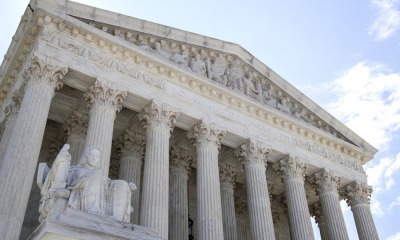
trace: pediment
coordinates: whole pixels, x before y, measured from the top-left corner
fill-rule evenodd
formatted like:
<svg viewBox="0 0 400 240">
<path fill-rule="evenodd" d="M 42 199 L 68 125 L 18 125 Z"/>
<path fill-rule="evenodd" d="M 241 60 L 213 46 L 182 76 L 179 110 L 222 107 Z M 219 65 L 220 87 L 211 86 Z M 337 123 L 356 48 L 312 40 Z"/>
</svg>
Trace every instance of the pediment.
<svg viewBox="0 0 400 240">
<path fill-rule="evenodd" d="M 299 122 L 311 128 L 347 142 L 372 154 L 376 152 L 374 148 L 302 93 L 239 45 L 146 21 L 72 2 L 65 1 L 64 5 L 56 5 L 46 0 L 37 1 L 38 7 L 60 17 L 60 9 L 64 16 L 71 16 L 84 24 L 100 30 L 118 39 L 138 47 L 156 59 L 174 65 L 176 69 L 191 73 L 207 81 L 217 83 L 230 91 L 240 94 L 245 98 L 263 105 L 266 110 L 278 113 L 291 121 Z"/>
</svg>

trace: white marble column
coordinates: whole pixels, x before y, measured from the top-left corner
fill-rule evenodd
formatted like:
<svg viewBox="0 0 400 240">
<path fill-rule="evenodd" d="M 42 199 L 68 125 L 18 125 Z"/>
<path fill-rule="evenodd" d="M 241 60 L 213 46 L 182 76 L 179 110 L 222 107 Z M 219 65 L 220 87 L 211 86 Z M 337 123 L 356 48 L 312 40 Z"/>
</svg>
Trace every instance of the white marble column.
<svg viewBox="0 0 400 240">
<path fill-rule="evenodd" d="M 351 208 L 355 221 L 358 234 L 360 240 L 378 240 L 379 238 L 375 224 L 371 214 L 370 205 L 370 198 L 372 191 L 372 187 L 367 185 L 366 183 L 362 183 L 357 181 L 355 181 L 350 184 L 346 186 L 344 194 L 348 204 Z"/>
<path fill-rule="evenodd" d="M 250 228 L 252 239 L 275 239 L 271 208 L 266 177 L 266 168 L 268 153 L 267 149 L 259 142 L 250 139 L 247 143 L 241 145 L 235 152 L 241 162 L 242 161 L 245 169 L 246 177 L 247 194 L 250 225 Z"/>
<path fill-rule="evenodd" d="M 67 143 L 71 145 L 69 151 L 71 155 L 71 166 L 77 165 L 79 163 L 81 155 L 85 147 L 85 140 L 87 131 L 88 123 L 88 114 L 82 114 L 78 112 L 74 111 L 71 115 L 67 120 L 64 127 L 64 132 L 67 137 Z"/>
<path fill-rule="evenodd" d="M 141 201 L 140 224 L 156 230 L 162 238 L 168 239 L 168 225 L 169 193 L 169 144 L 170 134 L 174 126 L 173 124 L 178 114 L 167 105 L 152 101 L 150 105 L 146 106 L 143 111 L 139 116 L 146 129 L 146 145 L 143 180 Z"/>
<path fill-rule="evenodd" d="M 4 155 L 5 151 L 7 147 L 13 129 L 18 115 L 19 110 L 22 100 L 22 95 L 23 94 L 18 91 L 16 91 L 12 93 L 13 95 L 10 102 L 5 108 L 5 118 L 4 131 L 1 139 L 0 146 L 0 168 Z"/>
<path fill-rule="evenodd" d="M 226 240 L 237 240 L 237 229 L 235 211 L 234 196 L 234 192 L 235 182 L 237 175 L 237 170 L 229 164 L 220 164 L 219 170 L 220 172 L 221 195 L 222 211 L 223 222 L 224 238 Z"/>
<path fill-rule="evenodd" d="M 338 177 L 332 172 L 323 169 L 308 178 L 309 183 L 315 188 L 316 192 L 319 197 L 321 205 L 323 216 L 324 214 L 325 226 L 326 232 L 328 236 L 328 239 L 349 239 L 345 223 L 343 214 L 341 210 L 339 196 L 338 191 L 338 187 L 340 184 L 340 177 Z"/>
<path fill-rule="evenodd" d="M 143 134 L 133 131 L 129 130 L 125 130 L 124 134 L 121 135 L 118 140 L 118 147 L 121 152 L 119 178 L 128 182 L 132 182 L 136 185 L 137 189 L 133 191 L 131 196 L 132 198 L 133 213 L 131 215 L 131 223 L 135 224 L 139 224 L 139 219 L 141 183 L 141 170 L 142 162 L 144 157 L 145 143 L 145 137 Z"/>
<path fill-rule="evenodd" d="M 247 240 L 248 238 L 248 227 L 247 220 L 248 218 L 247 203 L 243 200 L 236 197 L 234 201 L 235 205 L 236 222 L 237 226 L 237 240 Z"/>
<path fill-rule="evenodd" d="M 98 78 L 89 88 L 89 91 L 85 95 L 86 100 L 90 109 L 89 116 L 89 121 L 86 140 L 86 146 L 93 146 L 98 147 L 101 151 L 101 165 L 106 176 L 108 176 L 110 161 L 113 130 L 114 126 L 114 121 L 116 117 L 116 112 L 120 111 L 122 107 L 122 102 L 128 93 L 116 89 L 116 86 L 109 82 L 100 81 Z"/>
<path fill-rule="evenodd" d="M 317 203 L 314 203 L 309 207 L 311 216 L 313 216 L 315 220 L 315 223 L 318 225 L 320 233 L 321 240 L 329 240 L 328 234 L 327 234 L 325 226 L 325 222 L 324 217 L 322 211 L 321 205 L 319 202 L 315 202 Z"/>
<path fill-rule="evenodd" d="M 190 172 L 190 166 L 193 159 L 188 150 L 181 147 L 176 146 L 172 146 L 171 150 L 170 161 L 170 169 L 169 182 L 170 186 L 169 193 L 169 239 L 180 240 L 187 240 L 189 235 L 188 226 L 188 175 Z"/>
<path fill-rule="evenodd" d="M 274 167 L 278 175 L 282 176 L 284 181 L 284 185 L 287 203 L 289 223 L 290 233 L 292 240 L 310 240 L 314 238 L 306 196 L 304 185 L 304 179 L 306 171 L 306 165 L 297 158 L 287 155 L 276 163 Z"/>
<path fill-rule="evenodd" d="M 219 240 L 224 239 L 223 234 L 223 227 L 221 203 L 220 183 L 219 179 L 218 158 L 218 154 L 223 136 L 226 134 L 225 131 L 218 129 L 214 124 L 201 121 L 198 124 L 194 125 L 192 129 L 188 134 L 189 139 L 193 141 L 196 148 L 197 160 L 197 229 L 198 239 L 203 240 Z"/>
<path fill-rule="evenodd" d="M 0 235 L 2 239 L 18 239 L 25 213 L 34 176 L 47 119 L 51 102 L 55 89 L 59 89 L 62 85 L 61 80 L 68 70 L 67 66 L 53 59 L 34 51 L 29 69 L 25 72 L 24 76 L 27 82 L 23 99 L 17 119 L 6 149 L 0 171 Z"/>
</svg>

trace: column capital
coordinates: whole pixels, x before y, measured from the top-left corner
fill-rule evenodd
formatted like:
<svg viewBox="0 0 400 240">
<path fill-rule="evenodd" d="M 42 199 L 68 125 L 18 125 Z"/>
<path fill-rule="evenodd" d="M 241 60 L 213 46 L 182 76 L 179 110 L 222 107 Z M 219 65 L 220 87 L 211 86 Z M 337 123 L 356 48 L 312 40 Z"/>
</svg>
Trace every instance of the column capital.
<svg viewBox="0 0 400 240">
<path fill-rule="evenodd" d="M 215 123 L 210 123 L 206 122 L 202 119 L 199 123 L 195 124 L 192 128 L 187 134 L 188 138 L 193 142 L 196 147 L 198 147 L 197 143 L 212 144 L 216 146 L 218 150 L 220 149 L 221 145 L 221 141 L 226 134 L 226 131 L 221 129 L 217 127 Z"/>
<path fill-rule="evenodd" d="M 109 108 L 117 112 L 118 112 L 122 109 L 122 105 L 123 99 L 127 96 L 127 92 L 125 91 L 118 90 L 113 83 L 104 81 L 104 80 L 97 79 L 94 83 L 89 86 L 89 91 L 84 94 L 85 99 L 87 102 L 88 108 L 92 109 L 101 108 Z"/>
<path fill-rule="evenodd" d="M 319 225 L 325 222 L 324 217 L 322 211 L 321 204 L 319 202 L 315 202 L 309 206 L 309 210 L 312 217 L 314 217 L 315 221 L 315 223 Z"/>
<path fill-rule="evenodd" d="M 146 140 L 144 135 L 138 132 L 129 130 L 130 129 L 126 129 L 122 135 L 118 138 L 117 148 L 121 151 L 123 157 L 130 155 L 134 155 L 138 157 L 143 158 L 145 149 L 145 144 Z"/>
<path fill-rule="evenodd" d="M 74 111 L 64 124 L 64 132 L 66 136 L 75 136 L 79 137 L 84 138 L 87 132 L 89 118 L 88 114 L 84 114 Z"/>
<path fill-rule="evenodd" d="M 241 144 L 234 152 L 235 154 L 241 162 L 245 165 L 250 163 L 250 164 L 254 163 L 267 165 L 267 160 L 269 152 L 267 148 L 264 146 L 262 142 L 256 141 L 252 139 L 250 139 L 245 143 Z"/>
<path fill-rule="evenodd" d="M 224 164 L 220 163 L 219 166 L 219 170 L 220 182 L 223 184 L 228 184 L 232 186 L 233 189 L 235 187 L 235 183 L 238 173 L 237 169 L 235 169 L 232 165 L 228 164 Z"/>
<path fill-rule="evenodd" d="M 152 100 L 150 104 L 146 106 L 142 112 L 138 115 L 139 119 L 142 123 L 145 129 L 146 128 L 151 127 L 161 128 L 165 128 L 170 129 L 171 133 L 174 127 L 175 120 L 179 115 L 179 113 L 174 109 L 173 109 L 168 105 L 164 103 L 160 103 L 156 101 Z"/>
<path fill-rule="evenodd" d="M 234 199 L 236 215 L 238 218 L 247 219 L 248 215 L 247 202 L 244 200 L 237 197 L 234 198 Z"/>
<path fill-rule="evenodd" d="M 10 103 L 6 106 L 4 111 L 6 119 L 8 119 L 5 121 L 16 119 L 19 111 L 20 106 L 22 102 L 23 97 L 21 92 L 19 91 L 14 91 L 12 94 L 11 100 Z"/>
<path fill-rule="evenodd" d="M 184 148 L 179 146 L 174 145 L 171 147 L 170 154 L 170 169 L 173 171 L 180 171 L 185 173 L 188 174 L 190 173 L 190 167 L 192 163 L 193 159 L 192 155 L 190 154 L 188 150 Z"/>
<path fill-rule="evenodd" d="M 348 205 L 349 206 L 353 207 L 359 204 L 369 204 L 372 191 L 372 187 L 367 185 L 367 183 L 363 183 L 358 181 L 355 181 L 345 186 L 344 192 L 344 196 Z"/>
<path fill-rule="evenodd" d="M 64 76 L 68 70 L 68 66 L 56 60 L 52 56 L 51 58 L 36 51 L 32 55 L 31 62 L 29 68 L 24 71 L 24 77 L 27 81 L 26 88 L 31 85 L 36 84 L 45 85 L 51 88 L 52 90 L 57 89 L 57 90 L 61 88 L 63 84 L 61 81 Z"/>
<path fill-rule="evenodd" d="M 304 180 L 307 168 L 307 165 L 301 161 L 298 157 L 294 157 L 288 154 L 273 165 L 273 167 L 279 176 L 283 177 L 283 178 L 292 180 L 293 179 L 301 179 L 303 182 Z"/>
<path fill-rule="evenodd" d="M 321 170 L 308 177 L 307 180 L 314 189 L 315 189 L 317 194 L 320 195 L 329 192 L 333 192 L 337 193 L 338 187 L 339 187 L 341 178 L 335 175 L 332 171 L 328 171 L 325 169 L 321 169 Z"/>
</svg>

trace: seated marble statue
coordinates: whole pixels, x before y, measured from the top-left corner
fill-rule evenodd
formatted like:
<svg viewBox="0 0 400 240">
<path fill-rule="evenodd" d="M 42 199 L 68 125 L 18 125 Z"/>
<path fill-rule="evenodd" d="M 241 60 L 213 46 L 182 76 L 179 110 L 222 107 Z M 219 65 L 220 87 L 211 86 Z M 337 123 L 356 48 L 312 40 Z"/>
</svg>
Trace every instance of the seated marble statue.
<svg viewBox="0 0 400 240">
<path fill-rule="evenodd" d="M 62 196 L 59 194 L 53 194 L 55 196 L 55 202 L 62 198 L 67 199 L 64 208 L 71 208 L 76 210 L 99 215 L 109 215 L 120 221 L 129 222 L 132 210 L 131 203 L 131 191 L 135 190 L 136 186 L 132 183 L 128 183 L 122 180 L 110 180 L 104 173 L 100 166 L 101 151 L 95 147 L 87 147 L 84 151 L 78 165 L 69 167 L 67 176 L 64 170 L 60 171 L 55 164 L 58 158 L 63 159 L 70 159 L 68 148 L 64 146 L 57 157 L 53 166 L 46 178 L 45 182 L 51 182 L 50 173 L 54 172 L 56 176 L 61 172 L 64 173 L 63 179 L 65 188 L 59 188 L 56 192 L 64 193 Z M 41 191 L 42 196 L 48 195 L 48 192 L 52 190 L 44 184 Z M 48 214 L 41 212 L 41 220 L 47 218 Z M 51 205 L 47 208 L 49 213 L 54 212 Z M 57 213 L 62 210 L 56 210 Z M 66 190 L 68 194 L 65 194 Z M 46 197 L 41 198 L 45 199 Z"/>
</svg>

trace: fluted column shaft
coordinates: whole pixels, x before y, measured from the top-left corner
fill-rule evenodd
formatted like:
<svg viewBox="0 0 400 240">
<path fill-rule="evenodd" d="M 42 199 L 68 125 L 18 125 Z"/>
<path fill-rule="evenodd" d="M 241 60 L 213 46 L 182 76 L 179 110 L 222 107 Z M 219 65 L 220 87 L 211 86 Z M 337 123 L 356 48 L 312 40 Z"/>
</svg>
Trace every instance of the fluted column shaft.
<svg viewBox="0 0 400 240">
<path fill-rule="evenodd" d="M 237 230 L 235 209 L 234 196 L 234 186 L 237 174 L 237 172 L 230 164 L 220 165 L 221 196 L 222 210 L 223 223 L 224 237 L 225 240 L 237 240 Z"/>
<path fill-rule="evenodd" d="M 246 219 L 239 217 L 237 219 L 236 217 L 237 229 L 237 240 L 247 240 L 247 226 Z"/>
<path fill-rule="evenodd" d="M 322 211 L 324 218 L 326 232 L 328 236 L 328 239 L 349 239 L 345 223 L 343 214 L 341 210 L 339 196 L 337 190 L 340 183 L 340 178 L 336 176 L 331 172 L 325 170 L 321 170 L 313 175 L 310 180 L 310 183 L 315 187 L 320 200 Z"/>
<path fill-rule="evenodd" d="M 224 239 L 223 232 L 223 227 L 221 203 L 220 183 L 219 179 L 218 158 L 218 154 L 220 147 L 220 141 L 225 134 L 225 132 L 218 129 L 212 124 L 202 121 L 195 125 L 192 130 L 188 133 L 188 137 L 193 140 L 196 147 L 197 163 L 197 220 L 198 228 L 197 226 L 198 239 L 203 240 L 219 240 Z"/>
<path fill-rule="evenodd" d="M 268 153 L 266 148 L 259 142 L 251 140 L 247 143 L 243 144 L 235 152 L 241 161 L 244 162 L 246 176 L 246 180 L 250 228 L 252 239 L 269 239 L 273 240 L 275 239 L 271 208 L 267 185 L 265 169 Z"/>
<path fill-rule="evenodd" d="M 235 202 L 235 209 L 237 228 L 237 239 L 240 240 L 247 240 L 248 238 L 248 225 L 247 220 L 248 218 L 247 203 L 241 199 L 235 197 L 234 204 Z"/>
<path fill-rule="evenodd" d="M 25 93 L 15 125 L 8 143 L 9 147 L 6 149 L 0 171 L 0 177 L 1 181 L 0 188 L 0 235 L 2 239 L 7 239 L 11 240 L 18 239 L 25 213 L 34 176 L 49 110 L 51 101 L 54 94 L 54 89 L 62 86 L 60 80 L 67 71 L 67 67 L 53 60 L 34 51 L 30 68 L 26 72 L 25 76 L 28 82 L 25 88 Z"/>
<path fill-rule="evenodd" d="M 6 121 L 4 127 L 4 131 L 1 139 L 0 146 L 0 168 L 4 155 L 5 151 L 8 145 L 11 135 L 13 129 L 17 118 L 21 102 L 22 102 L 22 97 L 19 92 L 14 92 L 12 98 L 11 97 L 11 102 L 5 109 Z"/>
<path fill-rule="evenodd" d="M 282 159 L 274 166 L 278 174 L 282 176 L 284 181 L 284 186 L 286 194 L 287 205 L 288 211 L 289 223 L 291 238 L 294 240 L 309 240 L 314 238 L 307 202 L 304 185 L 304 178 L 306 170 L 306 165 L 302 163 L 299 160 L 289 156 L 289 155 Z"/>
<path fill-rule="evenodd" d="M 322 211 L 321 204 L 319 202 L 312 204 L 309 209 L 311 214 L 315 219 L 315 221 L 317 224 L 319 228 L 321 239 L 322 240 L 329 240 L 329 238 L 326 230 L 324 217 L 322 213 Z"/>
<path fill-rule="evenodd" d="M 89 121 L 86 139 L 86 147 L 91 146 L 95 146 L 101 150 L 101 167 L 103 170 L 105 175 L 108 176 L 110 163 L 112 139 L 114 123 L 116 112 L 122 108 L 121 103 L 128 93 L 117 90 L 115 86 L 109 82 L 104 82 L 97 80 L 89 87 L 89 91 L 84 95 L 88 103 L 88 107 L 90 108 L 89 117 Z"/>
<path fill-rule="evenodd" d="M 177 116 L 176 112 L 171 111 L 169 106 L 153 102 L 148 107 L 147 105 L 139 117 L 143 122 L 146 129 L 146 144 L 144 168 L 142 196 L 141 201 L 140 224 L 156 230 L 162 238 L 168 239 L 168 220 L 169 198 L 169 145 L 170 133 L 173 128 L 173 122 Z"/>
<path fill-rule="evenodd" d="M 136 186 L 137 190 L 133 191 L 131 196 L 132 200 L 131 202 L 134 210 L 131 216 L 131 223 L 135 224 L 139 224 L 140 204 L 141 182 L 141 168 L 144 155 L 145 143 L 145 136 L 137 132 L 126 130 L 119 138 L 119 147 L 121 151 L 122 155 L 120 161 L 119 178 L 128 182 L 133 182 Z"/>
<path fill-rule="evenodd" d="M 192 161 L 192 157 L 185 148 L 173 146 L 171 150 L 170 165 L 170 171 L 169 182 L 170 186 L 169 193 L 169 238 L 167 239 L 187 240 L 189 235 L 188 226 L 188 187 L 187 183 L 188 179 L 188 173 L 190 169 L 190 165 Z"/>
<path fill-rule="evenodd" d="M 85 146 L 85 138 L 87 130 L 88 124 L 88 114 L 82 114 L 78 112 L 73 112 L 71 116 L 68 119 L 64 127 L 64 132 L 67 137 L 67 142 L 70 146 L 69 151 L 71 155 L 71 166 L 78 165 L 81 156 L 84 150 Z"/>
<path fill-rule="evenodd" d="M 347 202 L 351 207 L 356 225 L 357 230 L 358 234 L 360 240 L 378 240 L 379 238 L 374 221 L 371 214 L 369 201 L 372 192 L 372 188 L 366 184 L 355 181 L 346 187 L 345 195 L 347 198 Z"/>
</svg>

